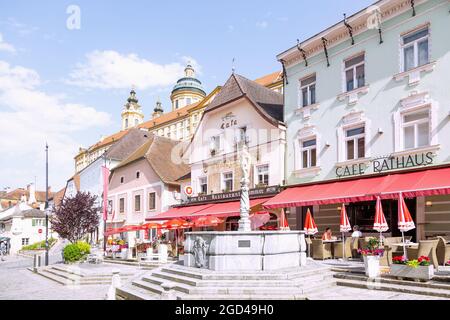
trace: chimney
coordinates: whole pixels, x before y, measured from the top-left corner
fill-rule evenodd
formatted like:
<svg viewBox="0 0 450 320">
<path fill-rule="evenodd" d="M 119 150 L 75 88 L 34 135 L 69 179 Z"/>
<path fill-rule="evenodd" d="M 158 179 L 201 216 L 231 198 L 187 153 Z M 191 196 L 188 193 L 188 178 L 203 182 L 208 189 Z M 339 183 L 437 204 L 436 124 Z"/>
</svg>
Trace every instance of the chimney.
<svg viewBox="0 0 450 320">
<path fill-rule="evenodd" d="M 34 183 L 31 183 L 27 185 L 27 189 L 29 197 L 28 198 L 28 202 L 29 204 L 33 204 L 33 203 L 37 202 L 36 199 L 35 187 Z"/>
</svg>

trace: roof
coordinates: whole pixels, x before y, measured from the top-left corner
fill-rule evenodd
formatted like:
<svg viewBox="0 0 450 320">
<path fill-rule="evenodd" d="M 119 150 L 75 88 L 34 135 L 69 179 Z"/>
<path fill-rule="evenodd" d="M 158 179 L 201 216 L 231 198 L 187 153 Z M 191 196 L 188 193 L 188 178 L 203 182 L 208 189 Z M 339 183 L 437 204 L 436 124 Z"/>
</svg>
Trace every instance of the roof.
<svg viewBox="0 0 450 320">
<path fill-rule="evenodd" d="M 29 191 L 25 189 L 21 188 L 18 188 L 5 194 L 1 196 L 2 199 L 7 200 L 20 200 L 22 196 L 26 196 L 28 200 L 29 196 Z M 46 199 L 46 192 L 44 191 L 35 191 L 35 197 L 38 202 L 44 202 Z M 53 197 L 53 192 L 49 192 L 49 198 Z"/>
<path fill-rule="evenodd" d="M 84 148 L 82 153 L 83 153 L 87 151 L 91 151 L 101 147 L 103 147 L 112 143 L 116 142 L 122 138 L 130 129 L 126 129 L 128 130 L 122 130 L 104 138 L 99 141 L 95 144 L 89 147 L 86 151 Z M 78 156 L 80 153 L 77 154 L 77 155 Z"/>
<path fill-rule="evenodd" d="M 147 141 L 148 141 L 150 135 L 148 131 L 136 128 L 132 128 L 126 133 L 120 141 L 115 144 L 106 152 L 105 157 L 109 159 L 119 160 L 119 161 L 123 160 L 127 157 L 139 147 Z"/>
<path fill-rule="evenodd" d="M 283 122 L 283 96 L 280 94 L 240 75 L 233 73 L 227 81 L 220 92 L 219 92 L 206 109 L 205 112 L 211 111 L 228 103 L 236 100 L 242 97 L 247 97 L 253 104 L 261 114 L 274 124 L 278 124 L 279 122 Z"/>
<path fill-rule="evenodd" d="M 171 156 L 173 148 L 182 143 L 171 139 L 155 135 L 150 133 L 149 136 L 149 140 L 146 142 L 128 157 L 112 170 L 113 172 L 120 168 L 127 166 L 129 164 L 141 159 L 146 159 L 152 168 L 164 183 L 169 184 L 173 184 L 180 185 L 177 181 L 180 177 L 184 176 L 190 172 L 190 168 L 186 163 L 177 164 L 172 161 Z"/>
<path fill-rule="evenodd" d="M 272 73 L 261 77 L 254 80 L 257 83 L 264 86 L 268 87 L 281 81 L 282 81 L 283 76 L 283 72 L 281 71 L 277 71 Z"/>
<path fill-rule="evenodd" d="M 164 123 L 166 123 L 175 120 L 188 114 L 189 111 L 194 108 L 201 103 L 197 102 L 186 106 L 167 113 L 164 113 L 158 117 L 154 118 L 139 125 L 138 124 L 138 128 L 144 128 L 148 129 L 156 127 Z"/>
<path fill-rule="evenodd" d="M 55 193 L 54 192 L 53 198 L 53 202 L 56 207 L 59 206 L 64 196 L 66 188 L 65 187 L 63 188 Z"/>
</svg>

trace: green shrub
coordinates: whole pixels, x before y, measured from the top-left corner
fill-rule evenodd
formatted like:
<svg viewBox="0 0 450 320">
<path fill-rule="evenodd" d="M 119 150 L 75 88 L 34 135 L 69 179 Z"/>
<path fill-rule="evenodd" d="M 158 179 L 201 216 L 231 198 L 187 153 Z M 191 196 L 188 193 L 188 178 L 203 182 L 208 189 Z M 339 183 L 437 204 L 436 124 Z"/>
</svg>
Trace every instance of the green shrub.
<svg viewBox="0 0 450 320">
<path fill-rule="evenodd" d="M 76 244 L 78 247 L 82 255 L 83 256 L 84 256 L 90 253 L 90 245 L 86 242 L 82 241 L 78 241 Z"/>
<path fill-rule="evenodd" d="M 40 250 L 45 249 L 45 240 L 38 242 L 28 245 L 22 247 L 22 250 Z M 51 238 L 47 241 L 49 241 L 49 247 L 53 247 L 52 246 L 57 240 L 53 238 Z"/>
<path fill-rule="evenodd" d="M 64 248 L 63 252 L 64 260 L 67 262 L 73 262 L 81 260 L 81 259 L 83 256 L 81 253 L 80 248 L 76 245 L 78 244 L 69 244 Z"/>
</svg>

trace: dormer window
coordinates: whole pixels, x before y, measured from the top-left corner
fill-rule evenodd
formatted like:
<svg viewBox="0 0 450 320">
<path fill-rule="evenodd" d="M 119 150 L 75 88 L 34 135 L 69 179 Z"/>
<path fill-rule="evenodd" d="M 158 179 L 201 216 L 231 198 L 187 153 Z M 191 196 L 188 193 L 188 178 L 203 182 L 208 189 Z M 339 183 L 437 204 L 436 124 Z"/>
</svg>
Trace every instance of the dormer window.
<svg viewBox="0 0 450 320">
<path fill-rule="evenodd" d="M 123 184 L 124 182 L 124 177 L 122 177 L 124 176 L 120 177 L 120 183 Z"/>
</svg>

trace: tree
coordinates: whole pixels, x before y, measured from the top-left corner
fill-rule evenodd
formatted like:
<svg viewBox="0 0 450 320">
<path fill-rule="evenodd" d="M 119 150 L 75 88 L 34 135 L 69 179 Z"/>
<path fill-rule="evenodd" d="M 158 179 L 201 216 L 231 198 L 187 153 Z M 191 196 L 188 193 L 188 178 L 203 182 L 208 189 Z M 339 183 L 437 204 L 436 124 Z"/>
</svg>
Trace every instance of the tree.
<svg viewBox="0 0 450 320">
<path fill-rule="evenodd" d="M 58 207 L 52 209 L 52 214 L 51 221 L 53 230 L 58 233 L 61 237 L 66 239 L 73 243 L 83 238 L 87 234 L 95 231 L 99 224 L 98 208 L 95 203 L 98 196 L 92 195 L 88 192 L 77 192 L 74 197 L 64 198 Z"/>
</svg>

